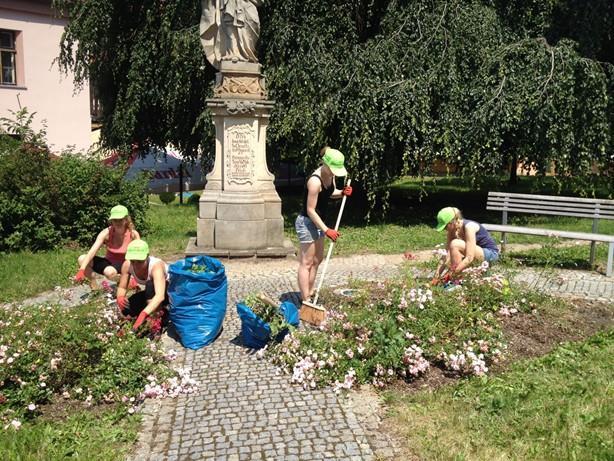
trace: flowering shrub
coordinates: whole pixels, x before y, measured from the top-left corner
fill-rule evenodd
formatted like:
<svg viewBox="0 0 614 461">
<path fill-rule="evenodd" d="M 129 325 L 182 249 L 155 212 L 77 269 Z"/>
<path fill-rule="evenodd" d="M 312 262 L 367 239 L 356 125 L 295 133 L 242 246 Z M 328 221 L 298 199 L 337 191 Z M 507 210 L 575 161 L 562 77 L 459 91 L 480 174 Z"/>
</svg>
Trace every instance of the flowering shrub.
<svg viewBox="0 0 614 461">
<path fill-rule="evenodd" d="M 196 386 L 186 370 L 173 371 L 168 364 L 177 356 L 175 351 L 161 351 L 155 341 L 132 334 L 130 322 L 121 321 L 116 305 L 105 302 L 105 298 L 99 297 L 89 304 L 69 309 L 51 305 L 34 306 L 0 307 L 0 426 L 18 428 L 14 422 L 36 417 L 42 406 L 53 400 L 80 400 L 86 405 L 102 403 L 124 403 L 132 413 L 135 405 L 145 398 L 173 396 L 181 392 L 192 392 Z"/>
<path fill-rule="evenodd" d="M 488 372 L 488 366 L 500 360 L 506 348 L 502 340 L 500 321 L 501 317 L 536 308 L 539 295 L 523 293 L 513 288 L 501 274 L 488 274 L 488 263 L 477 267 L 463 272 L 463 281 L 452 290 L 422 285 L 413 279 L 375 283 L 364 283 L 356 298 L 330 297 L 323 302 L 328 308 L 326 321 L 317 329 L 294 330 L 282 343 L 270 345 L 266 352 L 273 362 L 292 377 L 290 381 L 307 389 L 330 385 L 337 391 L 350 388 L 356 383 L 370 383 L 380 388 L 395 379 L 414 379 L 422 375 L 432 366 L 442 367 L 447 373 L 459 375 L 482 375 Z"/>
</svg>

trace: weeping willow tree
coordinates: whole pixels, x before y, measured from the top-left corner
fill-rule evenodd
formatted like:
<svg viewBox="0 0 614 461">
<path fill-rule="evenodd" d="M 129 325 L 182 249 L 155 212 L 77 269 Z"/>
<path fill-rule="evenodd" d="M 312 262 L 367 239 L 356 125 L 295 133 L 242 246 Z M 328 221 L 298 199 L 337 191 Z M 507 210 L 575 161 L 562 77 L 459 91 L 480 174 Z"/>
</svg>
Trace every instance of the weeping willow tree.
<svg viewBox="0 0 614 461">
<path fill-rule="evenodd" d="M 614 113 L 613 92 L 614 8 L 608 0 L 585 2 L 578 0 L 417 0 L 413 1 L 391 0 L 267 0 L 259 10 L 262 25 L 259 55 L 264 66 L 270 98 L 277 101 L 268 134 L 268 149 L 273 158 L 294 161 L 309 169 L 315 165 L 320 146 L 329 143 L 345 152 L 352 176 L 366 191 L 373 210 L 385 210 L 387 184 L 404 174 L 426 175 L 436 160 L 457 166 L 459 172 L 476 183 L 490 176 L 513 175 L 519 163 L 544 174 L 552 169 L 561 180 L 573 180 L 579 193 L 590 194 L 596 180 L 611 181 L 614 173 Z M 63 37 L 60 64 L 75 72 L 77 83 L 89 78 L 101 93 L 104 115 L 103 144 L 114 147 L 136 142 L 178 146 L 189 156 L 213 149 L 213 132 L 204 100 L 210 94 L 214 72 L 204 58 L 198 36 L 200 0 L 55 0 L 55 6 L 72 18 Z"/>
</svg>

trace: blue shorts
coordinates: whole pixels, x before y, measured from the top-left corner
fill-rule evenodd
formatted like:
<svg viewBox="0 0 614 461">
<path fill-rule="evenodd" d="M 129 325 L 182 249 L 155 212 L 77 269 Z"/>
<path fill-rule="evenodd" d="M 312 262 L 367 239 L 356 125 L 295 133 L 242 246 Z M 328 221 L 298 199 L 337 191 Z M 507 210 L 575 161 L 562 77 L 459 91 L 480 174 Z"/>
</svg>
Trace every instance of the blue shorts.
<svg viewBox="0 0 614 461">
<path fill-rule="evenodd" d="M 486 261 L 490 263 L 495 262 L 499 259 L 499 252 L 500 251 L 487 248 L 483 248 L 484 257 L 485 261 Z"/>
<path fill-rule="evenodd" d="M 324 232 L 317 227 L 310 218 L 299 214 L 296 219 L 295 223 L 295 227 L 300 243 L 311 243 L 319 239 L 324 237 Z"/>
</svg>

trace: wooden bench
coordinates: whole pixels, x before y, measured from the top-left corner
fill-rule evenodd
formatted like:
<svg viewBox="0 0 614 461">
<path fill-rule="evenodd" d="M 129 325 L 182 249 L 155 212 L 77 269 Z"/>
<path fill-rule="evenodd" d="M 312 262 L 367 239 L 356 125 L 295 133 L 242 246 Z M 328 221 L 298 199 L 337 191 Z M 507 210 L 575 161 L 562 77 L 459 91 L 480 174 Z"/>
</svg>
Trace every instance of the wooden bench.
<svg viewBox="0 0 614 461">
<path fill-rule="evenodd" d="M 609 243 L 606 275 L 611 277 L 614 255 L 614 235 L 597 234 L 599 219 L 614 219 L 614 200 L 597 199 L 511 193 L 503 192 L 488 192 L 487 210 L 502 211 L 502 224 L 482 224 L 488 231 L 501 232 L 502 236 L 502 252 L 505 248 L 506 233 L 512 233 L 573 239 L 591 241 L 590 260 L 591 266 L 594 262 L 596 241 Z M 568 216 L 593 219 L 592 233 L 533 228 L 508 225 L 508 213 L 523 213 L 539 215 Z"/>
</svg>

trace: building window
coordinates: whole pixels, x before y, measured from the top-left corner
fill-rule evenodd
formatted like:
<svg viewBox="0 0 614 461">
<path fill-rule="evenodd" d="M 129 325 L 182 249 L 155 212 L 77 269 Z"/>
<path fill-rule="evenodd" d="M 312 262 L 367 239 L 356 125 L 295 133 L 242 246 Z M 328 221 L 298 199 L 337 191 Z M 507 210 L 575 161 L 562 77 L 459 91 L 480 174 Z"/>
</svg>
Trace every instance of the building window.
<svg viewBox="0 0 614 461">
<path fill-rule="evenodd" d="M 15 35 L 15 31 L 0 30 L 0 62 L 1 66 L 0 79 L 0 84 L 5 85 L 17 85 L 16 64 L 16 56 Z"/>
</svg>

